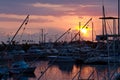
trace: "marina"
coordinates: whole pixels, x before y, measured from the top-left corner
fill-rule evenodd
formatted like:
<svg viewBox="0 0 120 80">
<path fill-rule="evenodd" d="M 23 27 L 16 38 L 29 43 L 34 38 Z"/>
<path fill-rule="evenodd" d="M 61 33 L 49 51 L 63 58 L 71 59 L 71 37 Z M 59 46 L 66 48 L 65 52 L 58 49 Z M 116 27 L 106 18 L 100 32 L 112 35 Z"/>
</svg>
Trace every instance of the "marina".
<svg viewBox="0 0 120 80">
<path fill-rule="evenodd" d="M 106 7 L 105 2 L 110 3 L 113 5 L 112 1 L 107 1 L 101 0 L 102 4 L 98 6 L 96 2 L 93 4 L 87 0 L 86 1 L 86 5 L 80 2 L 76 3 L 77 2 L 72 1 L 75 4 L 72 4 L 66 1 L 65 0 L 65 4 L 61 2 L 50 2 L 46 0 L 45 1 L 41 1 L 37 3 L 32 3 L 27 4 L 26 2 L 23 6 L 30 7 L 31 5 L 31 9 L 37 9 L 36 12 L 38 12 L 37 10 L 39 9 L 43 11 L 42 15 L 40 14 L 39 13 L 39 18 L 37 13 L 33 15 L 29 14 L 28 14 L 22 22 L 20 26 L 15 30 L 14 29 L 14 34 L 11 33 L 6 36 L 6 34 L 1 34 L 0 32 L 0 41 L 1 39 L 0 48 L 0 80 L 120 80 L 120 24 L 120 4 L 119 0 L 115 1 L 116 4 L 117 2 L 117 10 L 114 15 L 110 13 L 108 14 L 107 15 L 106 8 L 109 10 L 110 5 L 109 3 L 109 7 Z M 94 16 L 89 16 L 89 18 L 87 14 L 87 19 L 83 20 L 85 21 L 80 21 L 80 17 L 81 19 L 83 18 L 78 16 L 80 14 L 78 11 L 78 15 L 77 15 L 78 7 L 84 11 L 84 9 L 91 8 L 96 8 L 96 10 L 100 7 L 101 5 L 102 11 L 102 17 L 98 16 L 97 11 L 93 11 L 92 12 L 95 12 Z M 76 18 L 75 14 L 76 14 L 78 19 L 79 20 L 73 20 L 73 22 L 80 23 L 77 26 L 77 29 L 73 29 L 75 28 L 71 27 L 76 25 L 75 23 L 72 23 L 72 18 L 69 19 L 69 17 L 74 16 L 74 19 Z M 14 24 L 15 26 L 15 20 L 11 17 L 13 17 L 20 20 L 22 17 L 20 19 L 15 15 L 11 15 L 10 19 L 13 19 Z M 39 21 L 41 21 L 41 23 L 39 23 L 42 27 L 44 25 L 48 28 L 42 28 L 37 26 Z M 96 22 L 96 16 L 100 18 L 97 19 L 101 20 L 101 23 Z M 37 24 L 36 32 L 34 29 L 36 28 L 31 28 L 31 32 L 30 29 L 31 25 L 35 27 L 36 25 Z M 57 15 L 60 11 L 64 11 L 59 14 L 59 21 L 57 21 L 58 17 Z M 63 28 L 62 26 L 68 26 L 68 24 L 71 24 L 70 27 Z M 6 14 L 2 14 L 2 17 L 6 15 L 8 20 L 9 20 L 8 16 Z M 74 5 L 80 3 L 78 4 L 82 4 L 78 6 Z M 52 9 L 52 14 L 48 15 L 51 11 Z M 65 23 L 61 23 L 65 21 L 66 25 L 62 25 Z M 79 16 L 84 16 L 81 10 L 82 14 Z M 60 15 L 60 14 L 64 13 L 64 16 Z M 6 39 L 2 40 L 3 36 Z M 58 27 L 51 27 L 53 26 L 57 26 L 58 24 Z M 89 13 L 93 14 L 90 10 Z M 94 26 L 94 23 L 98 25 Z M 67 3 L 70 5 L 65 5 Z M 1 17 L 1 12 L 0 14 L 0 19 Z M 56 13 L 53 12 L 56 11 Z M 95 15 L 96 12 L 97 15 Z M 26 27 L 29 26 L 29 28 Z M 58 32 L 61 31 L 61 33 Z M 88 40 L 85 39 L 88 38 Z M 34 10 L 33 13 L 35 12 Z M 97 30 L 94 29 L 96 28 Z"/>
<path fill-rule="evenodd" d="M 88 79 L 97 80 L 108 79 L 107 76 L 108 66 L 106 65 L 97 65 L 91 64 L 93 65 L 81 64 L 77 64 L 73 62 L 72 63 L 70 62 L 64 62 L 60 63 L 60 62 L 58 63 L 56 62 L 52 64 L 52 65 L 40 79 L 41 80 L 47 80 L 45 79 L 52 80 L 50 79 L 55 80 L 75 80 L 79 78 L 80 79 L 90 80 Z M 50 62 L 48 61 L 37 61 L 32 65 L 30 66 L 34 66 L 33 65 L 37 66 L 35 71 L 34 74 L 18 74 L 10 75 L 10 77 L 7 73 L 6 77 L 2 77 L 5 79 L 7 78 L 9 80 L 15 80 L 15 79 L 19 80 L 17 79 L 22 80 L 35 80 L 39 78 L 40 76 L 44 71 L 50 64 Z M 112 78 L 116 77 L 114 76 L 120 72 L 120 70 L 119 65 L 115 66 L 115 64 L 111 64 L 111 68 L 110 66 L 111 71 L 110 75 L 111 79 L 115 80 Z M 77 74 L 76 72 L 81 72 Z"/>
</svg>

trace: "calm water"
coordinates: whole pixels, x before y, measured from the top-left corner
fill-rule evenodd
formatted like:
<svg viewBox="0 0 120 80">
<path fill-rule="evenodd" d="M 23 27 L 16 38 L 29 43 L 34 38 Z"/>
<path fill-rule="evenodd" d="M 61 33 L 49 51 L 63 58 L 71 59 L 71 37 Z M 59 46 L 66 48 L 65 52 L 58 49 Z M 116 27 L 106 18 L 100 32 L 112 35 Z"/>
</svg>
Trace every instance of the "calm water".
<svg viewBox="0 0 120 80">
<path fill-rule="evenodd" d="M 97 80 L 104 80 L 102 79 L 106 80 L 104 79 L 108 80 L 107 77 L 108 71 L 107 67 L 109 66 L 105 65 L 82 65 L 76 64 L 73 62 L 56 62 L 48 68 L 45 74 L 40 78 L 40 76 L 51 63 L 52 62 L 46 61 L 38 61 L 30 64 L 33 64 L 30 66 L 35 66 L 37 67 L 34 73 L 34 74 L 29 75 L 25 76 L 27 75 L 22 76 L 18 79 L 16 79 L 17 76 L 21 76 L 20 75 L 16 75 L 6 80 L 77 80 L 79 79 L 77 78 L 82 79 L 84 80 L 90 78 L 88 79 Z M 119 73 L 120 69 L 119 68 L 115 66 L 114 68 L 114 64 L 110 65 L 110 71 L 109 71 L 112 77 L 112 74 L 116 71 L 118 71 Z"/>
</svg>

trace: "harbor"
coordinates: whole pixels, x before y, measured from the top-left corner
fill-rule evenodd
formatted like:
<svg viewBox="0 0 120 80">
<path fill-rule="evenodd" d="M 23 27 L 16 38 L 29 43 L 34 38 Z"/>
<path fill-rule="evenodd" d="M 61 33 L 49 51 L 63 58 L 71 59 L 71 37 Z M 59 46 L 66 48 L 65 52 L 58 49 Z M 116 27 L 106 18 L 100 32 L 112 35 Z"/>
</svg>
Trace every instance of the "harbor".
<svg viewBox="0 0 120 80">
<path fill-rule="evenodd" d="M 23 20 L 23 15 L 19 14 L 16 15 L 12 13 L 8 15 L 6 13 L 2 15 L 0 11 L 0 18 L 5 18 L 0 21 L 0 24 L 14 26 L 12 27 L 1 27 L 0 36 L 0 42 L 1 40 L 0 47 L 0 80 L 120 80 L 120 23 L 120 1 L 118 0 L 114 2 L 102 0 L 91 3 L 91 2 L 87 0 L 82 2 L 73 1 L 69 2 L 63 0 L 63 2 L 50 2 L 46 0 L 37 2 L 38 3 L 32 3 L 35 2 L 31 0 L 26 2 L 23 4 L 19 4 L 18 6 L 23 5 L 20 7 L 28 8 L 34 12 L 29 12 L 29 14 L 24 14 L 25 18 Z M 19 20 L 21 21 L 20 27 L 15 27 Z M 82 12 L 77 14 L 78 6 Z M 37 10 L 41 10 L 41 14 L 38 15 Z M 99 6 L 102 12 L 99 16 Z M 88 11 L 91 12 L 88 17 Z M 69 27 L 61 27 L 66 25 Z M 92 11 L 91 8 L 96 9 Z M 14 2 L 9 5 L 15 4 Z M 101 21 L 97 22 L 97 20 L 98 19 Z M 110 14 L 110 10 L 113 10 Z M 80 16 L 86 16 L 84 18 Z M 85 8 L 87 11 L 84 12 Z M 3 22 L 5 20 L 6 24 Z M 20 13 L 22 12 L 17 11 Z M 77 16 L 76 18 L 75 13 Z M 79 5 L 74 4 L 80 4 Z M 64 5 L 67 4 L 69 5 Z M 78 27 L 73 27 L 76 26 Z M 42 26 L 47 26 L 45 27 Z"/>
</svg>

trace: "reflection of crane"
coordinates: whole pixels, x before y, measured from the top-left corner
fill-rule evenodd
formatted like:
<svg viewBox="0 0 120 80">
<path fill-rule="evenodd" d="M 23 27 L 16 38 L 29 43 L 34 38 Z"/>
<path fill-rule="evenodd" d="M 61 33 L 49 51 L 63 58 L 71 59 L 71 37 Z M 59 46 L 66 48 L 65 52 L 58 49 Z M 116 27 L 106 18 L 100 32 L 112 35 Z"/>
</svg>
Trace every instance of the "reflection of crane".
<svg viewBox="0 0 120 80">
<path fill-rule="evenodd" d="M 93 19 L 91 17 L 87 22 L 82 28 L 83 30 L 85 28 L 88 23 Z M 71 43 L 77 36 L 78 35 L 80 34 L 80 29 L 78 32 L 79 33 L 74 34 L 76 35 L 71 39 Z"/>
<path fill-rule="evenodd" d="M 29 15 L 27 15 L 27 16 L 20 26 L 15 34 L 11 40 L 10 43 L 13 42 L 14 39 L 24 24 L 27 25 L 29 19 Z"/>
<path fill-rule="evenodd" d="M 70 28 L 65 32 L 58 38 L 57 38 L 55 42 L 56 42 L 60 39 L 67 33 L 72 29 Z"/>
</svg>

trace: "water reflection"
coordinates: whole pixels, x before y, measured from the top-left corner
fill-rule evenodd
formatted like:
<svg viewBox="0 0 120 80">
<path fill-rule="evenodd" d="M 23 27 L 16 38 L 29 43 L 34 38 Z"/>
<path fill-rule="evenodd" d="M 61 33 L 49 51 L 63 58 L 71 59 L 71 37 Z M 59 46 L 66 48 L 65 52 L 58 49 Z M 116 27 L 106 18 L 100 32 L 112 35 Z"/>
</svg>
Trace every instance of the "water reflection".
<svg viewBox="0 0 120 80">
<path fill-rule="evenodd" d="M 73 80 L 71 79 L 75 80 L 82 79 L 86 79 L 90 78 L 88 79 L 101 80 L 105 79 L 107 80 L 108 78 L 107 79 L 108 75 L 108 66 L 106 65 L 84 65 L 76 64 L 73 62 L 56 62 L 51 65 L 47 70 L 43 76 L 42 75 L 41 79 L 38 78 L 41 76 L 41 75 L 51 63 L 52 62 L 46 61 L 38 61 L 32 64 L 34 65 L 38 68 L 35 69 L 34 76 L 29 76 L 31 75 L 25 76 L 20 76 L 20 78 L 18 79 L 17 76 L 18 75 L 15 75 L 8 79 L 10 80 L 38 80 L 38 79 L 41 80 Z M 120 69 L 118 64 L 117 66 L 112 64 L 111 66 L 110 64 L 110 76 L 112 76 L 115 71 L 120 72 Z"/>
<path fill-rule="evenodd" d="M 68 74 L 72 72 L 73 68 L 74 62 L 54 62 L 51 67 L 59 67 L 57 68 L 63 72 L 63 73 L 67 73 Z M 52 63 L 50 62 L 47 64 L 50 65 Z"/>
<path fill-rule="evenodd" d="M 29 73 L 31 74 L 14 74 L 10 76 L 9 80 L 29 80 L 31 78 L 35 78 L 35 74 L 33 73 Z"/>
</svg>

